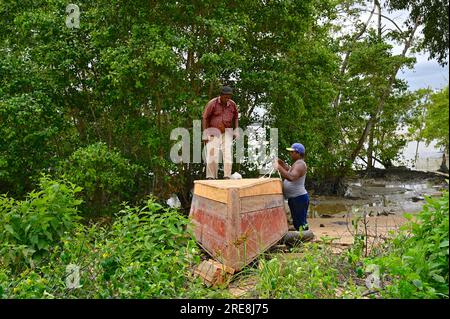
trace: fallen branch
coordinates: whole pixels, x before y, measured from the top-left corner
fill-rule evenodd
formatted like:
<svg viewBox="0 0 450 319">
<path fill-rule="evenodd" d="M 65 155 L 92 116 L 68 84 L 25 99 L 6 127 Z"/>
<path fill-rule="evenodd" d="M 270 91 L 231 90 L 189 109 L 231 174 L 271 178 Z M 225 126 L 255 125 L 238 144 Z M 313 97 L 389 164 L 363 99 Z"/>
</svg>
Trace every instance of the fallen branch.
<svg viewBox="0 0 450 319">
<path fill-rule="evenodd" d="M 378 290 L 374 291 L 370 291 L 363 294 L 362 293 L 362 297 L 364 297 L 374 294 L 381 292 Z"/>
</svg>

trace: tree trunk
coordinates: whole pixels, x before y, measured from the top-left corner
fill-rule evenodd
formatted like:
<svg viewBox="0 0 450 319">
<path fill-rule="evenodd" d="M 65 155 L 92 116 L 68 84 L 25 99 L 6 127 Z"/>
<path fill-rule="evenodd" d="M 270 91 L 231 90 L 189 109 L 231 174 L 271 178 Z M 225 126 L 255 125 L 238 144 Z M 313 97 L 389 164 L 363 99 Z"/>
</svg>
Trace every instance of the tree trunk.
<svg viewBox="0 0 450 319">
<path fill-rule="evenodd" d="M 440 167 L 438 171 L 445 173 L 448 173 L 449 172 L 449 168 L 447 167 L 446 160 L 446 150 L 444 150 L 442 158 L 442 162 Z"/>
<path fill-rule="evenodd" d="M 415 160 L 414 164 L 415 166 L 417 165 L 418 155 L 418 148 L 422 138 L 422 132 L 425 124 L 426 108 L 424 107 L 421 114 L 421 123 L 419 128 L 419 132 L 417 142 L 415 156 Z M 428 96 L 427 95 L 425 102 L 425 106 L 428 102 Z"/>
<path fill-rule="evenodd" d="M 367 159 L 367 170 L 368 170 L 372 169 L 374 165 L 373 160 L 373 153 L 374 135 L 374 128 L 372 128 L 369 137 L 369 141 Z"/>
<path fill-rule="evenodd" d="M 414 164 L 415 168 L 417 165 L 418 155 L 418 151 L 420 140 L 417 140 L 415 155 Z"/>
<path fill-rule="evenodd" d="M 382 20 L 381 6 L 379 0 L 375 0 L 375 5 L 378 9 L 378 38 L 380 42 L 382 39 L 382 29 L 381 18 Z"/>
<path fill-rule="evenodd" d="M 352 51 L 352 47 L 354 42 L 356 42 L 365 32 L 371 20 L 373 15 L 376 8 L 376 4 L 375 4 L 371 12 L 369 17 L 366 22 L 358 33 L 354 35 L 350 41 L 349 45 L 350 47 L 346 53 L 345 54 L 343 62 L 341 66 L 340 72 L 340 76 L 342 79 L 342 77 L 345 73 L 347 69 L 350 55 Z M 340 101 L 341 93 L 341 88 L 340 90 L 339 88 L 338 93 L 333 102 L 333 107 L 335 108 L 339 105 Z"/>
<path fill-rule="evenodd" d="M 350 159 L 352 164 L 353 164 L 360 151 L 361 150 L 364 143 L 371 128 L 373 119 L 374 117 L 375 116 L 371 115 L 368 122 L 367 122 L 362 135 L 359 140 L 357 145 L 353 152 L 351 154 Z"/>
</svg>

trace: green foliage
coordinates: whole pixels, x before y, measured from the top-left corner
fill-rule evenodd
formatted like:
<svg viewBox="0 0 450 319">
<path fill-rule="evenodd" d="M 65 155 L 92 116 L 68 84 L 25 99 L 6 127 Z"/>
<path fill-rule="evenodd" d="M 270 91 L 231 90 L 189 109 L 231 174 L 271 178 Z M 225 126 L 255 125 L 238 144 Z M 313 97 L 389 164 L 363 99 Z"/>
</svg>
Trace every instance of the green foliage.
<svg viewBox="0 0 450 319">
<path fill-rule="evenodd" d="M 364 255 L 365 240 L 365 236 L 361 234 L 357 233 L 354 236 L 354 242 L 352 246 L 346 252 L 346 254 L 348 261 L 357 271 L 358 273 L 358 269 L 360 266 L 361 260 Z"/>
<path fill-rule="evenodd" d="M 187 280 L 188 276 L 187 272 L 192 265 L 199 260 L 197 247 L 190 234 L 186 231 L 187 219 L 183 217 L 176 211 L 169 210 L 163 211 L 161 206 L 150 201 L 145 208 L 140 210 L 128 207 L 121 212 L 121 216 L 114 222 L 111 232 L 107 235 L 114 240 L 106 242 L 102 249 L 104 259 L 100 264 L 103 271 L 103 280 L 110 282 L 109 290 L 113 296 L 129 298 L 170 297 L 182 296 L 189 287 Z"/>
<path fill-rule="evenodd" d="M 412 115 L 409 120 L 408 125 L 408 136 L 411 141 L 418 141 L 420 142 L 423 138 L 423 130 L 425 122 L 426 109 L 427 109 L 430 103 L 430 95 L 432 94 L 432 90 L 429 88 L 425 89 L 419 89 L 413 93 L 414 104 L 410 111 Z"/>
<path fill-rule="evenodd" d="M 256 291 L 261 298 L 291 298 L 295 299 L 324 298 L 335 298 L 337 291 L 340 286 L 340 276 L 348 276 L 348 270 L 345 261 L 332 253 L 330 247 L 326 245 L 322 246 L 316 243 L 312 244 L 307 243 L 291 255 L 289 254 L 285 256 L 279 255 L 268 260 L 260 259 L 257 273 L 258 281 L 256 287 Z M 350 289 L 352 285 L 350 282 L 346 289 Z"/>
<path fill-rule="evenodd" d="M 200 252 L 190 231 L 188 219 L 175 210 L 165 209 L 150 198 L 143 208 L 126 206 L 121 210 L 113 224 L 106 228 L 95 224 L 89 225 L 75 224 L 54 243 L 45 248 L 45 258 L 31 252 L 23 267 L 14 267 L 5 251 L 11 253 L 31 246 L 11 239 L 7 230 L 3 231 L 2 236 L 7 236 L 8 243 L 2 245 L 2 258 L 0 264 L 0 297 L 8 298 L 230 298 L 230 293 L 222 288 L 206 288 L 191 273 L 200 260 Z M 382 285 L 379 294 L 385 298 L 448 298 L 448 222 L 448 191 L 442 198 L 428 199 L 423 211 L 412 222 L 402 226 L 400 234 L 386 241 L 384 249 L 377 248 L 371 257 L 363 257 L 364 235 L 356 238 L 354 247 L 343 254 L 333 252 L 329 240 L 322 243 L 307 243 L 293 250 L 290 254 L 277 254 L 259 258 L 257 269 L 248 269 L 243 272 L 249 277 L 257 279 L 253 294 L 261 298 L 361 298 L 367 290 L 364 265 L 374 265 L 379 267 Z M 66 278 L 70 275 L 65 268 L 69 265 L 77 265 L 80 269 L 79 276 L 80 280 L 78 288 L 67 288 Z M 2 216 L 18 204 L 12 200 L 2 197 Z"/>
<path fill-rule="evenodd" d="M 381 292 L 383 297 L 392 298 L 449 298 L 449 266 L 448 262 L 449 254 L 449 194 L 446 190 L 441 198 L 427 198 L 427 203 L 419 214 L 409 223 L 402 226 L 402 231 L 391 243 L 387 254 L 366 260 L 366 264 L 375 264 L 379 266 L 385 286 Z M 406 216 L 411 219 L 411 215 Z"/>
<path fill-rule="evenodd" d="M 50 167 L 56 163 L 57 159 L 56 154 L 61 154 L 62 150 L 58 145 L 64 125 L 61 117 L 51 106 L 47 97 L 40 92 L 21 94 L 9 97 L 2 95 L 0 91 L 0 192 L 7 192 L 19 196 L 35 187 L 34 179 L 38 179 L 39 175 L 42 170 Z M 0 61 L 0 69 L 3 62 Z"/>
<path fill-rule="evenodd" d="M 431 103 L 427 106 L 425 120 L 425 127 L 423 131 L 423 136 L 428 143 L 434 140 L 438 141 L 438 145 L 443 147 L 447 152 L 449 148 L 449 124 L 448 120 L 449 116 L 449 86 L 431 95 Z"/>
<path fill-rule="evenodd" d="M 415 105 L 412 109 L 413 114 L 409 124 L 409 134 L 411 139 L 414 140 L 420 141 L 424 139 L 428 144 L 433 141 L 437 141 L 438 145 L 448 150 L 449 141 L 448 137 L 449 131 L 449 125 L 447 120 L 449 116 L 449 95 L 448 86 L 440 91 L 434 92 L 430 89 L 420 89 L 415 92 Z"/>
<path fill-rule="evenodd" d="M 77 1 L 81 13 L 79 29 L 69 29 L 65 24 L 67 1 L 26 1 L 20 4 L 8 1 L 1 3 L 0 39 L 0 99 L 8 108 L 8 122 L 0 122 L 0 132 L 12 135 L 0 147 L 0 181 L 9 181 L 5 191 L 19 184 L 20 176 L 33 177 L 42 169 L 52 169 L 58 160 L 64 160 L 77 149 L 104 140 L 110 148 L 116 147 L 133 164 L 141 165 L 148 174 L 141 185 L 143 194 L 152 192 L 163 198 L 176 191 L 186 207 L 193 180 L 203 175 L 202 166 L 191 168 L 173 165 L 168 158 L 171 145 L 169 138 L 171 129 L 178 127 L 192 128 L 192 120 L 200 119 L 206 101 L 217 95 L 220 85 L 226 83 L 234 86 L 243 129 L 254 121 L 277 124 L 260 118 L 256 108 L 262 107 L 275 118 L 284 113 L 294 117 L 282 139 L 291 142 L 297 137 L 299 128 L 295 128 L 296 137 L 288 133 L 293 124 L 298 122 L 306 109 L 318 111 L 329 102 L 333 91 L 332 74 L 337 68 L 337 55 L 330 47 L 329 23 L 321 23 L 336 13 L 334 1 L 311 0 L 279 2 L 244 1 L 231 4 L 227 1 L 179 2 L 155 1 L 151 3 L 110 1 Z M 10 128 L 18 109 L 38 107 L 42 108 L 41 117 L 26 117 L 22 126 L 15 124 L 14 137 Z M 29 98 L 19 104 L 17 100 L 38 91 L 40 98 L 36 104 Z M 22 135 L 40 135 L 31 143 L 24 143 Z M 29 182 L 25 188 L 16 190 L 21 196 L 35 186 Z M 33 174 L 22 173 L 31 162 Z M 317 122 L 308 132 L 315 132 L 321 123 Z"/>
<path fill-rule="evenodd" d="M 359 217 L 353 221 L 356 235 L 353 246 L 342 254 L 333 254 L 328 242 L 323 245 L 307 244 L 302 246 L 299 254 L 276 255 L 268 260 L 260 259 L 258 270 L 254 271 L 258 278 L 255 293 L 263 298 L 361 298 L 368 292 L 371 297 L 375 291 L 381 298 L 448 298 L 449 267 L 448 263 L 449 253 L 449 194 L 446 190 L 441 198 L 427 198 L 427 203 L 418 215 L 406 215 L 411 221 L 400 228 L 400 233 L 386 240 L 382 246 L 372 247 L 367 258 L 365 251 L 365 235 L 358 231 Z M 366 281 L 370 275 L 379 277 L 381 285 L 378 290 L 374 285 L 369 291 Z M 377 272 L 368 275 L 369 269 Z"/>
<path fill-rule="evenodd" d="M 0 195 L 0 264 L 16 269 L 21 269 L 24 265 L 34 266 L 34 262 L 38 261 L 56 245 L 64 234 L 73 229 L 79 217 L 77 207 L 82 202 L 76 198 L 76 194 L 82 189 L 70 183 L 54 181 L 43 175 L 39 183 L 41 190 L 31 192 L 25 200 L 17 201 L 4 195 Z"/>
<path fill-rule="evenodd" d="M 0 6 L 0 113 L 0 176 L 1 191 L 23 196 L 35 186 L 34 181 L 42 170 L 51 171 L 58 162 L 66 160 L 76 150 L 102 141 L 116 150 L 133 165 L 138 165 L 145 170 L 141 180 L 119 198 L 115 191 L 94 191 L 87 185 L 81 185 L 91 196 L 84 205 L 96 210 L 111 197 L 113 211 L 121 200 L 135 196 L 135 202 L 151 192 L 166 200 L 171 193 L 177 193 L 184 207 L 189 206 L 192 182 L 204 175 L 202 165 L 174 165 L 169 159 L 171 129 L 178 127 L 192 128 L 192 120 L 199 120 L 206 102 L 217 95 L 220 85 L 225 83 L 234 87 L 242 129 L 251 123 L 259 123 L 265 128 L 278 127 L 280 145 L 289 145 L 300 140 L 307 148 L 312 177 L 327 184 L 330 176 L 337 179 L 348 173 L 353 161 L 349 160 L 370 115 L 378 117 L 373 130 L 374 154 L 387 163 L 395 158 L 404 141 L 392 133 L 402 120 L 405 109 L 402 99 L 405 85 L 395 80 L 394 98 L 387 98 L 385 112 L 376 115 L 377 102 L 384 96 L 389 76 L 397 66 L 411 65 L 412 60 L 393 54 L 389 41 L 392 35 L 389 31 L 379 37 L 370 26 L 358 37 L 346 30 L 336 39 L 343 18 L 354 15 L 352 8 L 360 1 L 309 0 L 232 2 L 226 1 L 181 2 L 153 1 L 150 6 L 146 2 L 94 1 L 80 0 L 80 29 L 69 29 L 65 23 L 67 2 L 60 0 L 34 1 L 24 0 L 20 4 L 5 0 Z M 238 167 L 250 176 L 256 172 L 252 165 Z M 359 33 L 360 23 L 354 23 L 355 33 Z"/>
<path fill-rule="evenodd" d="M 119 210 L 120 204 L 124 201 L 131 201 L 137 193 L 138 185 L 138 175 L 142 172 L 142 168 L 126 159 L 117 150 L 109 150 L 106 144 L 102 143 L 97 143 L 77 150 L 70 156 L 68 160 L 61 163 L 58 169 L 58 175 L 82 187 L 82 196 L 84 200 L 84 204 L 81 209 L 85 215 L 90 216 L 105 214 L 112 214 Z"/>
<path fill-rule="evenodd" d="M 405 138 L 395 132 L 402 127 L 407 117 L 408 111 L 411 107 L 411 102 L 406 91 L 407 87 L 403 81 L 395 79 L 390 90 L 390 94 L 386 95 L 387 90 L 389 90 L 389 80 L 397 68 L 404 66 L 409 66 L 413 63 L 413 59 L 394 54 L 389 37 L 380 37 L 373 29 L 369 29 L 359 40 L 351 43 L 351 47 L 348 52 L 348 72 L 339 74 L 341 93 L 334 102 L 337 107 L 336 123 L 338 127 L 339 141 L 348 141 L 341 144 L 336 152 L 339 156 L 338 160 L 348 169 L 353 164 L 351 156 L 356 155 L 369 161 L 370 157 L 375 158 L 385 166 L 390 166 L 392 161 L 396 159 L 397 155 L 406 142 Z M 369 121 L 373 123 L 366 136 L 369 146 L 365 151 L 359 141 L 363 136 Z M 379 103 L 383 103 L 382 112 Z M 373 168 L 373 162 L 368 166 Z M 347 150 L 353 150 L 353 154 Z"/>
<path fill-rule="evenodd" d="M 225 291 L 205 289 L 198 279 L 194 279 L 192 271 L 194 266 L 200 262 L 199 250 L 188 228 L 188 219 L 174 210 L 163 208 L 150 199 L 143 208 L 126 207 L 119 213 L 111 228 L 101 227 L 95 224 L 88 226 L 79 224 L 73 232 L 67 234 L 61 238 L 61 245 L 53 248 L 46 262 L 36 263 L 35 267 L 18 272 L 0 267 L 0 284 L 5 298 L 191 298 L 228 296 Z M 80 277 L 79 288 L 68 289 L 66 285 L 66 266 L 72 263 L 80 267 Z"/>
<path fill-rule="evenodd" d="M 448 86 L 440 91 L 434 92 L 430 89 L 421 89 L 414 92 L 415 100 L 415 104 L 411 110 L 411 115 L 409 121 L 409 130 L 408 134 L 410 139 L 415 140 L 419 143 L 420 141 L 424 140 L 428 146 L 431 142 L 436 142 L 436 145 L 441 147 L 444 152 L 440 170 L 444 171 L 448 171 L 445 159 L 445 153 L 447 153 L 449 149 L 449 126 L 448 122 L 449 112 L 449 99 Z"/>
<path fill-rule="evenodd" d="M 80 192 L 84 200 L 81 210 L 85 216 L 116 213 L 124 200 L 135 206 L 146 194 L 152 193 L 163 199 L 176 192 L 185 208 L 189 206 L 193 180 L 203 177 L 203 165 L 176 165 L 169 160 L 171 129 L 178 127 L 192 128 L 192 120 L 200 119 L 205 103 L 217 94 L 221 84 L 233 85 L 242 129 L 252 123 L 279 128 L 279 146 L 301 141 L 306 147 L 310 176 L 334 190 L 353 165 L 353 156 L 374 157 L 388 166 L 406 141 L 394 132 L 411 119 L 411 100 L 404 83 L 393 76 L 399 67 L 412 66 L 414 59 L 394 54 L 390 40 L 403 40 L 409 33 L 386 30 L 382 32 L 355 22 L 351 31 L 341 29 L 342 19 L 355 16 L 360 1 L 308 0 L 280 1 L 151 1 L 77 1 L 81 12 L 79 29 L 69 29 L 65 24 L 67 0 L 0 2 L 0 181 L 0 190 L 20 200 L 35 187 L 41 172 L 55 172 L 81 188 L 66 183 L 44 182 L 41 192 L 32 192 L 25 200 L 17 201 L 4 196 L 0 198 L 1 247 L 0 294 L 15 297 L 158 297 L 205 296 L 200 288 L 184 275 L 198 254 L 192 240 L 184 236 L 185 220 L 173 211 L 164 211 L 152 201 L 143 210 L 127 207 L 109 229 L 78 225 L 76 233 L 71 233 L 77 215 L 75 194 Z M 325 264 L 360 266 L 362 238 L 357 238 L 357 244 L 346 260 L 328 259 L 314 247 L 300 261 L 262 261 L 260 288 L 264 296 L 326 297 L 333 295 L 326 287 L 336 288 L 337 274 L 327 268 Z M 424 47 L 442 63 L 447 54 L 443 48 L 448 42 L 447 14 L 448 2 L 390 0 L 390 8 L 410 10 L 410 23 L 424 15 Z M 448 149 L 448 126 L 441 122 L 448 119 L 448 90 L 433 96 L 423 137 L 437 140 Z M 65 290 L 65 267 L 70 263 L 82 263 L 82 289 Z M 359 144 L 369 120 L 373 125 L 368 135 L 370 147 L 366 150 Z M 238 167 L 250 176 L 256 173 L 251 165 Z M 303 294 L 299 283 L 310 284 Z M 311 283 L 304 279 L 313 273 Z M 270 273 L 279 276 L 270 280 Z"/>
</svg>

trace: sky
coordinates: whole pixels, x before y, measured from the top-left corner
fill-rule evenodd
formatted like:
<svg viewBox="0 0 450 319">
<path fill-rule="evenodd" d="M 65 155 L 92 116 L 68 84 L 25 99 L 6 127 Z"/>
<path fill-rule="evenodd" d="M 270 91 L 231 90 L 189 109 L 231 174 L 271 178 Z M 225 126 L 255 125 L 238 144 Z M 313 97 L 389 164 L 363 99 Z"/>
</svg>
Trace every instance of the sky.
<svg viewBox="0 0 450 319">
<path fill-rule="evenodd" d="M 428 60 L 426 53 L 424 54 L 416 55 L 417 61 L 413 69 L 406 69 L 399 71 L 398 78 L 404 79 L 408 82 L 410 91 L 414 91 L 420 88 L 427 88 L 428 86 L 434 89 L 441 89 L 448 85 L 449 77 L 449 68 L 448 64 L 442 67 L 438 64 L 436 60 Z"/>
</svg>

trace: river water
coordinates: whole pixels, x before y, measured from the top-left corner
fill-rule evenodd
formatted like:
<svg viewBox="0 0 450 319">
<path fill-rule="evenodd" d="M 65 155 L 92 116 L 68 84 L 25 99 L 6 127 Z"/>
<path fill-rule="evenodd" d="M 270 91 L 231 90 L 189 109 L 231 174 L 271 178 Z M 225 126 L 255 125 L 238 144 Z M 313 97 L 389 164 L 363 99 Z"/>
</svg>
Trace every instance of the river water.
<svg viewBox="0 0 450 319">
<path fill-rule="evenodd" d="M 432 178 L 422 179 L 413 177 L 410 179 L 404 177 L 400 178 L 357 178 L 347 181 L 347 190 L 344 196 L 324 196 L 311 194 L 309 213 L 309 218 L 322 217 L 344 217 L 347 213 L 364 212 L 372 216 L 402 215 L 404 213 L 415 213 L 421 210 L 427 196 L 440 196 L 442 193 L 442 189 L 448 188 L 442 178 Z M 415 174 L 412 170 L 411 175 Z"/>
<path fill-rule="evenodd" d="M 344 197 L 338 196 L 317 196 L 311 195 L 311 202 L 309 210 L 310 218 L 319 217 L 342 217 L 347 213 L 356 212 L 366 212 L 372 215 L 397 215 L 405 213 L 415 213 L 421 210 L 426 196 L 439 196 L 443 188 L 449 189 L 443 178 L 438 179 L 430 177 L 420 178 L 415 177 L 415 171 L 424 172 L 437 172 L 441 166 L 443 153 L 434 141 L 428 145 L 421 141 L 417 148 L 417 142 L 409 142 L 402 151 L 398 160 L 393 163 L 397 166 L 403 166 L 414 171 L 403 175 L 384 178 L 358 178 L 346 181 L 348 188 Z M 376 162 L 375 168 L 384 168 Z M 447 154 L 446 159 L 448 168 L 449 157 Z M 359 161 L 356 166 L 363 163 Z M 416 149 L 418 150 L 416 159 Z"/>
<path fill-rule="evenodd" d="M 417 142 L 409 142 L 405 147 L 402 152 L 401 156 L 401 162 L 405 164 L 406 167 L 417 170 L 424 171 L 438 171 L 440 167 L 442 162 L 443 152 L 439 147 L 437 147 L 435 142 L 433 142 L 428 145 L 424 142 L 420 142 L 417 146 Z M 449 165 L 449 158 L 447 153 L 446 155 L 446 160 L 447 168 Z M 416 148 L 418 148 L 418 156 L 416 161 Z M 400 164 L 398 161 L 396 164 Z"/>
<path fill-rule="evenodd" d="M 424 142 L 420 142 L 418 146 L 416 141 L 408 142 L 405 147 L 401 151 L 398 160 L 393 162 L 394 166 L 404 166 L 411 169 L 422 171 L 429 171 L 434 172 L 439 170 L 442 162 L 443 152 L 440 147 L 436 146 L 436 142 L 433 142 L 428 145 Z M 364 166 L 363 162 L 358 158 L 356 161 L 355 169 L 358 166 Z M 375 168 L 382 168 L 384 167 L 377 162 L 375 162 Z M 446 153 L 446 162 L 448 168 L 449 166 L 449 157 Z M 416 156 L 416 149 L 417 151 L 417 159 Z"/>
</svg>

